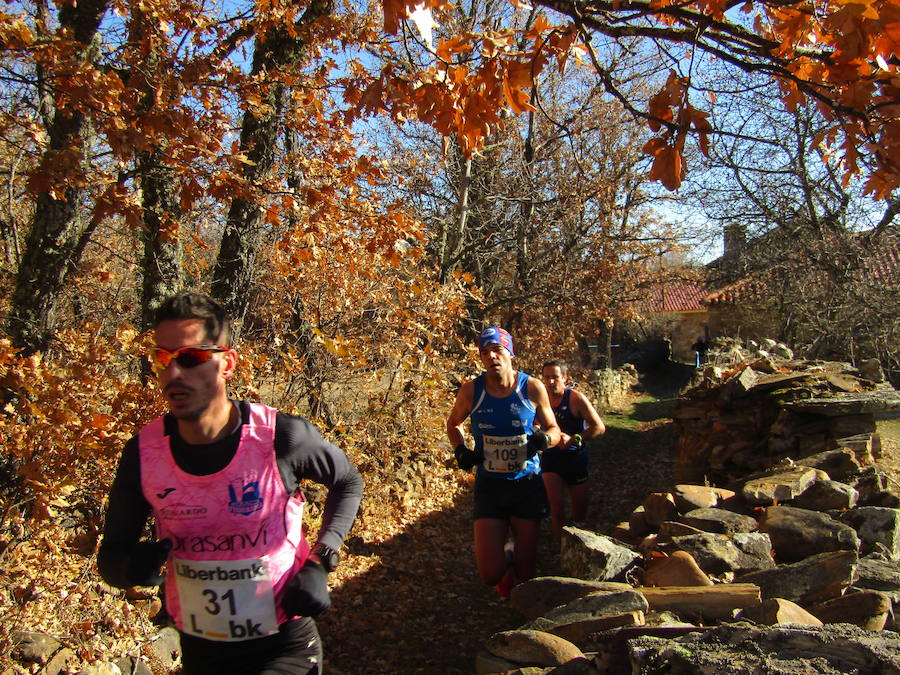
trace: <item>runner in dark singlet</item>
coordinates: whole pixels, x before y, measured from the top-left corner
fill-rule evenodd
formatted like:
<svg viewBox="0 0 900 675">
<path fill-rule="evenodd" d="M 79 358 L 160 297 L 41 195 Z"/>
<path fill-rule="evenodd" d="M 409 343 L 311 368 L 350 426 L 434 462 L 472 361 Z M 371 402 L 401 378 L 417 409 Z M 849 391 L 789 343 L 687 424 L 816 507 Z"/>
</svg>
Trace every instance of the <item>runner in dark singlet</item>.
<svg viewBox="0 0 900 675">
<path fill-rule="evenodd" d="M 559 542 L 565 521 L 565 495 L 568 491 L 574 521 L 583 521 L 587 514 L 589 492 L 588 481 L 588 453 L 582 442 L 605 433 L 605 425 L 590 401 L 578 391 L 567 385 L 567 367 L 562 361 L 550 360 L 542 368 L 542 380 L 547 390 L 557 423 L 562 431 L 559 444 L 545 451 L 542 460 L 542 471 L 551 513 L 552 529 L 555 539 Z"/>
</svg>

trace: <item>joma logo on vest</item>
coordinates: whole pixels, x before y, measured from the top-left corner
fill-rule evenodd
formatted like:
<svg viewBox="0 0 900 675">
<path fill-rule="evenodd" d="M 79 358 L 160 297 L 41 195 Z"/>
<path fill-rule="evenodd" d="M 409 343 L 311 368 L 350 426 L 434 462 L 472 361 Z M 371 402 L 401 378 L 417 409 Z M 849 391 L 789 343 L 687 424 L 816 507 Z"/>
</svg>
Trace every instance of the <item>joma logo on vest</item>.
<svg viewBox="0 0 900 675">
<path fill-rule="evenodd" d="M 255 533 L 249 532 L 228 533 L 217 535 L 193 536 L 184 536 L 172 535 L 174 551 L 190 551 L 196 553 L 202 553 L 226 551 L 240 551 L 253 549 L 260 545 L 264 546 L 268 545 L 267 521 L 263 521 Z"/>
</svg>

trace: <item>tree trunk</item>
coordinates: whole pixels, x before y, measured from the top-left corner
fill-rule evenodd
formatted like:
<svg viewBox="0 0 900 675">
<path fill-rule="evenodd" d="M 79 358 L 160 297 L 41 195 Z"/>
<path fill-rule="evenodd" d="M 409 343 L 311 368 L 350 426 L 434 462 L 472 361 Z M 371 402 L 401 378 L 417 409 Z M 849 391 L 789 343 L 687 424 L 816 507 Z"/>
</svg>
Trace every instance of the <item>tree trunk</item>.
<svg viewBox="0 0 900 675">
<path fill-rule="evenodd" d="M 327 355 L 321 343 L 315 340 L 315 327 L 309 319 L 309 313 L 300 294 L 294 293 L 290 326 L 290 331 L 296 339 L 298 353 L 304 356 L 303 383 L 306 387 L 305 395 L 309 408 L 309 418 L 315 420 L 322 419 L 327 429 L 335 427 L 335 416 L 332 404 L 325 396 L 326 375 L 329 371 L 327 364 Z M 297 171 L 289 171 L 287 178 L 288 187 L 297 195 L 301 189 L 302 178 Z M 296 153 L 295 133 L 289 129 L 285 135 L 285 155 L 290 156 Z M 299 218 L 292 212 L 288 217 L 290 230 L 296 230 L 300 225 Z"/>
<path fill-rule="evenodd" d="M 154 314 L 164 300 L 180 289 L 183 246 L 179 232 L 180 204 L 176 192 L 174 171 L 166 165 L 164 148 L 155 147 L 151 150 L 139 153 L 137 159 L 137 172 L 141 188 L 142 217 L 145 227 L 142 231 L 143 252 L 141 302 L 141 324 L 144 331 L 152 327 Z M 155 87 L 159 76 L 160 50 L 165 43 L 160 40 L 152 42 L 156 49 L 143 60 L 142 68 L 132 70 L 129 77 L 138 80 L 134 86 L 144 93 L 142 112 L 150 112 L 155 104 Z M 129 28 L 131 44 L 144 43 L 153 29 L 145 13 L 135 8 Z"/>
<path fill-rule="evenodd" d="M 524 196 L 520 218 L 517 224 L 516 235 L 516 287 L 524 291 L 529 288 L 530 265 L 529 246 L 531 227 L 535 212 L 534 191 L 534 162 L 535 124 L 534 111 L 529 111 L 528 127 L 524 150 L 523 164 L 525 184 L 528 195 Z M 532 94 L 532 103 L 534 103 L 534 94 Z"/>
<path fill-rule="evenodd" d="M 84 113 L 76 109 L 57 109 L 52 116 L 47 115 L 49 144 L 35 176 L 48 177 L 51 184 L 66 184 L 65 188 L 55 196 L 49 189 L 37 195 L 34 213 L 15 281 L 7 322 L 7 332 L 16 346 L 28 353 L 46 350 L 53 335 L 56 319 L 54 315 L 59 298 L 70 272 L 76 268 L 96 223 L 86 221 L 79 208 L 84 190 L 80 187 L 86 170 L 87 137 L 90 125 Z M 65 4 L 59 12 L 60 33 L 68 33 L 79 45 L 78 59 L 90 61 L 98 28 L 108 6 L 107 0 L 86 0 L 78 3 Z"/>
<path fill-rule="evenodd" d="M 241 325 L 249 307 L 256 270 L 256 260 L 263 240 L 262 211 L 258 195 L 250 194 L 234 198 L 231 204 L 213 275 L 212 294 L 220 300 L 235 322 L 235 338 L 239 335 Z M 269 175 L 273 162 L 278 134 L 281 128 L 281 120 L 286 89 L 282 83 L 271 83 L 264 101 L 268 113 L 257 117 L 250 108 L 244 114 L 240 139 L 240 150 L 250 161 L 244 164 L 243 177 L 249 185 L 257 189 Z M 305 32 L 316 20 L 332 11 L 332 0 L 314 0 L 298 21 L 294 31 L 280 30 L 272 31 L 258 41 L 255 49 L 252 70 L 254 76 L 287 71 L 302 57 L 306 49 Z"/>
<path fill-rule="evenodd" d="M 464 245 L 464 236 L 469 215 L 469 191 L 472 175 L 472 158 L 461 157 L 463 170 L 461 174 L 457 204 L 457 212 L 451 232 L 446 224 L 442 230 L 440 253 L 440 273 L 439 280 L 442 284 L 446 282 L 452 272 L 456 267 L 458 262 L 457 258 Z"/>
<path fill-rule="evenodd" d="M 177 218 L 180 214 L 180 206 L 176 195 L 174 175 L 171 169 L 160 162 L 160 151 L 140 154 L 138 165 L 142 188 L 142 209 L 145 228 L 143 232 L 143 275 L 141 305 L 143 329 L 151 329 L 155 312 L 165 299 L 178 291 L 181 286 L 182 245 L 178 230 Z"/>
</svg>

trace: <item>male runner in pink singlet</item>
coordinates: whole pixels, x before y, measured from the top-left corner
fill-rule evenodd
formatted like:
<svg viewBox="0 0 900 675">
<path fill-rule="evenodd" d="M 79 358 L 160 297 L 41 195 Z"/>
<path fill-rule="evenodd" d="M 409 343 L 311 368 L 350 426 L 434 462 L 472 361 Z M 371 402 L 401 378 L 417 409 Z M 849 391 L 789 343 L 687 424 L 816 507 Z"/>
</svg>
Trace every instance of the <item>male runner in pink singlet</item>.
<svg viewBox="0 0 900 675">
<path fill-rule="evenodd" d="M 180 633 L 184 674 L 273 675 L 277 673 L 322 673 L 322 648 L 314 618 L 331 605 L 326 576 L 338 563 L 338 552 L 356 516 L 362 493 L 362 480 L 356 468 L 306 420 L 257 403 L 229 399 L 226 385 L 239 358 L 231 345 L 229 318 L 217 302 L 201 293 L 182 293 L 168 299 L 156 313 L 152 365 L 170 412 L 142 428 L 125 446 L 110 494 L 103 541 L 98 556 L 98 569 L 109 584 L 120 587 L 164 585 L 166 609 Z M 297 485 L 305 478 L 329 487 L 316 545 L 311 550 L 302 529 L 304 498 Z M 154 537 L 141 541 L 146 522 L 152 517 Z"/>
</svg>

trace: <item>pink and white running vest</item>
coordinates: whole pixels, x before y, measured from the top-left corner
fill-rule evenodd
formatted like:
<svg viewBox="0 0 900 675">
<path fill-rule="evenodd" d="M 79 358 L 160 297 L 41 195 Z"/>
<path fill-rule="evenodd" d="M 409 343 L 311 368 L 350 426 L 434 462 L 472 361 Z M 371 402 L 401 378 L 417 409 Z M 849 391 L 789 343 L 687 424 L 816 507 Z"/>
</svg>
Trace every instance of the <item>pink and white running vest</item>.
<svg viewBox="0 0 900 675">
<path fill-rule="evenodd" d="M 161 416 L 142 429 L 139 436 L 142 491 L 153 509 L 158 539 L 170 538 L 174 546 L 168 559 L 165 589 L 167 609 L 181 631 L 211 640 L 238 641 L 274 634 L 280 624 L 290 619 L 280 607 L 284 585 L 304 563 L 310 551 L 302 531 L 303 493 L 288 496 L 275 459 L 274 444 L 276 409 L 251 403 L 249 421 L 243 425 L 238 450 L 229 465 L 217 473 L 204 476 L 191 475 L 176 466 Z"/>
</svg>

